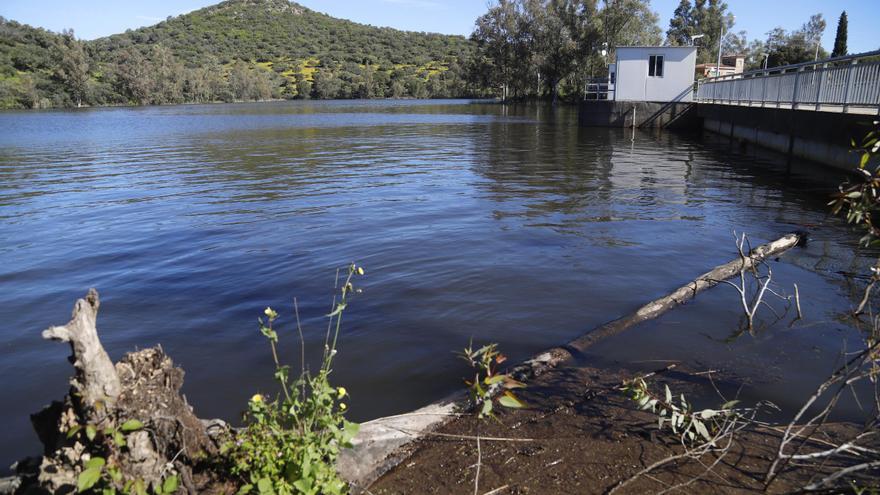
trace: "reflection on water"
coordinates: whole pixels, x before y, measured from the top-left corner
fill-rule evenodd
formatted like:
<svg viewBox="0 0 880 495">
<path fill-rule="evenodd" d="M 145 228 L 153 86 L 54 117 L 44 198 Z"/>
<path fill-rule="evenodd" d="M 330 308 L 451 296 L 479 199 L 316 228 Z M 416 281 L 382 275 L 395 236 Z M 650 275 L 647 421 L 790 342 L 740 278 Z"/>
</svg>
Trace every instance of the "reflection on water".
<svg viewBox="0 0 880 495">
<path fill-rule="evenodd" d="M 735 293 L 718 288 L 695 304 L 599 346 L 595 359 L 630 361 L 679 358 L 700 366 L 722 367 L 755 384 L 755 395 L 772 394 L 791 406 L 834 364 L 835 350 L 854 333 L 835 317 L 850 306 L 859 283 L 846 275 L 860 272 L 871 256 L 856 254 L 851 234 L 824 207 L 826 193 L 839 177 L 818 180 L 788 175 L 773 156 L 758 156 L 705 136 L 637 133 L 634 140 L 621 130 L 578 128 L 571 110 L 460 102 L 438 103 L 385 101 L 251 104 L 0 114 L 0 370 L 3 396 L 17 398 L 0 411 L 2 466 L 37 448 L 26 415 L 66 391 L 67 348 L 39 340 L 41 329 L 67 320 L 73 301 L 93 285 L 102 292 L 101 335 L 112 356 L 159 343 L 187 370 L 185 394 L 201 416 L 233 419 L 252 392 L 273 390 L 270 361 L 254 320 L 268 304 L 278 309 L 290 333 L 280 335 L 288 356 L 298 356 L 291 320 L 292 299 L 297 296 L 311 352 L 319 350 L 336 267 L 354 260 L 368 268 L 363 295 L 349 307 L 335 380 L 351 389 L 355 420 L 416 408 L 459 387 L 463 370 L 452 353 L 470 340 L 496 341 L 515 359 L 566 341 L 681 284 L 733 255 L 732 230 L 747 231 L 757 243 L 793 230 L 812 230 L 813 243 L 774 264 L 780 287 L 796 281 L 809 307 L 804 324 L 724 343 L 736 324 Z"/>
</svg>

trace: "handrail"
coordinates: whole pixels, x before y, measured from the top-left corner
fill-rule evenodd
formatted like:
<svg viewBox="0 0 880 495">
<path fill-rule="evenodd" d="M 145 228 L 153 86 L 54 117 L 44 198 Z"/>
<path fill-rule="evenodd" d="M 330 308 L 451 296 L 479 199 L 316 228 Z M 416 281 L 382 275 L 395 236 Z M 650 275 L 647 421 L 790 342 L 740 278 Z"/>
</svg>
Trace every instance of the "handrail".
<svg viewBox="0 0 880 495">
<path fill-rule="evenodd" d="M 870 52 L 752 71 L 704 79 L 698 82 L 695 101 L 706 103 L 783 108 L 792 109 L 868 114 L 880 114 L 880 50 Z M 876 61 L 859 62 L 870 57 L 878 57 Z"/>
<path fill-rule="evenodd" d="M 796 69 L 833 63 L 848 62 L 865 58 L 880 56 L 880 50 L 874 50 L 857 54 L 847 55 L 825 59 L 773 67 L 769 67 L 765 69 L 757 69 L 737 74 L 729 74 L 705 78 L 701 81 L 707 83 L 732 79 L 736 79 L 768 75 L 772 73 L 784 73 Z"/>
</svg>

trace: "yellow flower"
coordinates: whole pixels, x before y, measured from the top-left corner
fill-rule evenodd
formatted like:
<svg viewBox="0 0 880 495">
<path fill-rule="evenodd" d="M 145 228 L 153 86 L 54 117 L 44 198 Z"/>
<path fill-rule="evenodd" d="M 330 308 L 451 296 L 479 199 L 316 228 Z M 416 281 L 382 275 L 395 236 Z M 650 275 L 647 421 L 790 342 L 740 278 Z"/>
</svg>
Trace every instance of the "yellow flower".
<svg viewBox="0 0 880 495">
<path fill-rule="evenodd" d="M 344 398 L 347 394 L 347 390 L 343 387 L 338 387 L 337 391 L 338 393 L 338 399 L 340 399 Z"/>
<path fill-rule="evenodd" d="M 344 403 L 340 403 L 339 406 L 341 411 L 345 411 L 347 409 L 347 405 Z"/>
<path fill-rule="evenodd" d="M 364 269 L 362 267 L 358 267 L 357 269 L 357 273 L 362 276 L 365 274 Z"/>
<path fill-rule="evenodd" d="M 274 311 L 271 307 L 267 307 L 264 311 L 264 314 L 271 319 L 275 319 L 278 315 L 278 313 Z"/>
<path fill-rule="evenodd" d="M 256 394 L 251 397 L 251 402 L 259 403 L 263 402 L 264 399 L 262 395 L 260 394 Z"/>
</svg>

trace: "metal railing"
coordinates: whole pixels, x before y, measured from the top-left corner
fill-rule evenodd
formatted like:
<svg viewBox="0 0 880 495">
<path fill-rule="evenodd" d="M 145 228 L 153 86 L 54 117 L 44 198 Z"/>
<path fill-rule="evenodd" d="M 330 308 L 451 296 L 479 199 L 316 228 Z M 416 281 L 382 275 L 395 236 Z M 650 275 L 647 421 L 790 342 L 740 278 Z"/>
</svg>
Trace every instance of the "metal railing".
<svg viewBox="0 0 880 495">
<path fill-rule="evenodd" d="M 770 68 L 704 79 L 698 83 L 695 100 L 704 103 L 716 103 L 751 106 L 783 108 L 850 113 L 880 114 L 880 50 L 853 55 L 797 64 Z"/>
<path fill-rule="evenodd" d="M 587 81 L 585 87 L 584 100 L 614 100 L 614 86 L 607 77 L 605 78 L 594 78 Z"/>
</svg>

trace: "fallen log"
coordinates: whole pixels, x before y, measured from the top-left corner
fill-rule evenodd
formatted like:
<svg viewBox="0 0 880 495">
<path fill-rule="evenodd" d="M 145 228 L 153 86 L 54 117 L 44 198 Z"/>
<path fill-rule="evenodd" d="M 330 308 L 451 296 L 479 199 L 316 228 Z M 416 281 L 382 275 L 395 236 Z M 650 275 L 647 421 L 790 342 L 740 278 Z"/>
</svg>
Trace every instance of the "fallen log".
<svg viewBox="0 0 880 495">
<path fill-rule="evenodd" d="M 354 447 L 342 452 L 339 463 L 340 474 L 353 485 L 355 493 L 366 492 L 366 488 L 387 471 L 409 457 L 415 440 L 429 435 L 455 417 L 455 412 L 468 407 L 467 395 L 461 392 L 411 413 L 373 420 L 362 424 L 359 433 L 353 442 Z M 691 300 L 699 293 L 714 286 L 744 270 L 750 270 L 759 263 L 773 256 L 779 255 L 805 241 L 805 234 L 793 233 L 753 249 L 748 255 L 737 258 L 714 268 L 665 296 L 647 303 L 634 312 L 600 326 L 563 346 L 550 349 L 541 353 L 509 372 L 519 380 L 528 380 L 562 364 L 601 340 L 620 333 L 642 322 L 659 317 L 666 312 Z"/>
<path fill-rule="evenodd" d="M 630 314 L 601 326 L 571 342 L 567 347 L 581 351 L 599 341 L 622 332 L 631 327 L 644 321 L 655 319 L 670 310 L 691 300 L 699 293 L 745 271 L 751 270 L 766 259 L 780 254 L 804 242 L 806 234 L 792 233 L 753 249 L 746 257 L 739 257 L 716 267 L 670 293 L 646 304 Z"/>
</svg>

